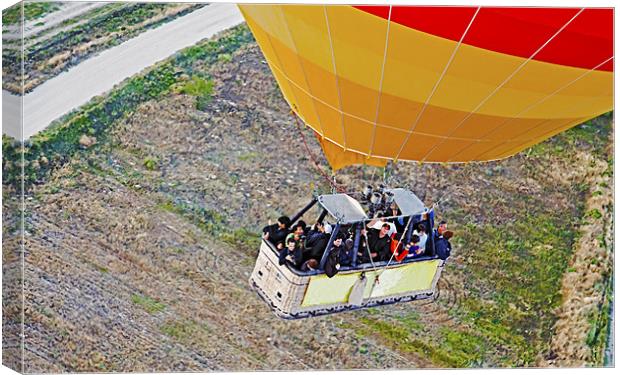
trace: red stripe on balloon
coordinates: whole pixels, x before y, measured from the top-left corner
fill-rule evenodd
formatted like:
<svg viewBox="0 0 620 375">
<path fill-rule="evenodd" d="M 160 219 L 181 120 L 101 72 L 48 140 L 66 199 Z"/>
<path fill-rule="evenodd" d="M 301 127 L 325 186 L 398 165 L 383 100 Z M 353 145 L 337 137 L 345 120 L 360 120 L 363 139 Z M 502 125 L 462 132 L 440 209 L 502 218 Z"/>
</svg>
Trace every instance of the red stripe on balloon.
<svg viewBox="0 0 620 375">
<path fill-rule="evenodd" d="M 575 8 L 516 8 L 482 7 L 462 43 L 501 53 L 528 58 L 544 44 L 580 10 Z M 545 62 L 588 69 L 592 69 L 613 55 L 613 9 L 596 9 L 590 8 L 585 10 L 543 48 L 533 59 Z M 437 36 L 456 41 L 460 40 L 475 12 L 475 7 L 411 7 L 393 6 L 391 20 L 404 26 Z M 387 19 L 389 12 L 389 6 L 356 6 L 360 10 Z M 603 71 L 613 71 L 613 63 L 609 62 L 596 69 Z"/>
</svg>

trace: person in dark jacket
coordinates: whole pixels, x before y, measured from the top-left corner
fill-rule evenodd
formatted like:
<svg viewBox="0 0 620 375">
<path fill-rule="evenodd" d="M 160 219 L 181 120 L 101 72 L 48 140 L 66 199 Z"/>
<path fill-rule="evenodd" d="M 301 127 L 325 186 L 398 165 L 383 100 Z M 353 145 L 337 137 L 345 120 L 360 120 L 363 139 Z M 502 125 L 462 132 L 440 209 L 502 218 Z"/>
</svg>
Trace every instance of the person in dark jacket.
<svg viewBox="0 0 620 375">
<path fill-rule="evenodd" d="M 287 242 L 287 248 L 280 250 L 279 260 L 279 264 L 282 265 L 288 260 L 294 267 L 299 268 L 302 264 L 302 251 L 298 244 L 295 240 L 291 238 Z"/>
<path fill-rule="evenodd" d="M 392 254 L 390 248 L 391 239 L 388 235 L 391 226 L 387 223 L 383 224 L 380 231 L 371 227 L 375 224 L 375 220 L 370 221 L 367 226 L 369 228 L 367 234 L 368 244 L 371 254 L 376 253 L 379 260 L 381 261 L 385 261 L 389 260 Z M 376 255 L 372 255 L 374 260 L 375 256 Z"/>
<path fill-rule="evenodd" d="M 269 223 L 269 225 L 263 228 L 263 239 L 267 240 L 275 246 L 280 249 L 282 249 L 287 235 L 289 234 L 290 218 L 287 216 L 281 216 L 276 224 Z"/>
<path fill-rule="evenodd" d="M 451 255 L 451 245 L 449 239 L 453 236 L 453 232 L 446 230 L 440 235 L 435 238 L 435 248 L 437 256 L 444 261 Z"/>
<path fill-rule="evenodd" d="M 306 238 L 305 245 L 304 260 L 315 259 L 320 260 L 327 245 L 331 232 L 331 227 L 329 224 L 325 224 L 318 222 L 310 229 Z"/>
<path fill-rule="evenodd" d="M 447 223 L 446 221 L 441 221 L 438 226 L 437 229 L 434 230 L 433 233 L 434 236 L 437 237 L 441 236 L 448 228 Z"/>
<path fill-rule="evenodd" d="M 340 255 L 344 248 L 343 241 L 343 236 L 339 233 L 334 241 L 332 245 L 327 252 L 326 262 L 324 267 L 326 275 L 330 278 L 339 272 L 341 266 L 340 261 Z"/>
<path fill-rule="evenodd" d="M 353 264 L 353 239 L 350 238 L 346 240 L 344 245 L 340 252 L 340 265 L 343 266 L 352 266 Z"/>
</svg>

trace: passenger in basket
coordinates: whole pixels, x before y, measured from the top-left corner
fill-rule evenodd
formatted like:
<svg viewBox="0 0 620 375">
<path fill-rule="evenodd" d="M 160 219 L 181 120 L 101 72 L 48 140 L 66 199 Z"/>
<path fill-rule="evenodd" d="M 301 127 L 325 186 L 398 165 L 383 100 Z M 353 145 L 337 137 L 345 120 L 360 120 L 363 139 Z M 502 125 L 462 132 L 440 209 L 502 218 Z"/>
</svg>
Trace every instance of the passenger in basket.
<svg viewBox="0 0 620 375">
<path fill-rule="evenodd" d="M 369 263 L 371 260 L 371 256 L 373 261 L 379 261 L 378 253 L 369 253 L 367 246 L 368 241 L 367 237 L 367 233 L 366 229 L 362 229 L 361 234 L 360 242 L 358 250 L 358 263 L 362 264 L 365 263 Z"/>
<path fill-rule="evenodd" d="M 438 226 L 438 228 L 434 231 L 433 235 L 437 238 L 443 234 L 443 232 L 447 231 L 448 228 L 447 223 L 446 221 L 441 221 Z"/>
<path fill-rule="evenodd" d="M 374 219 L 368 224 L 372 223 L 373 224 L 367 228 L 373 228 L 378 230 L 382 230 L 381 229 L 384 224 L 388 224 L 389 228 L 387 235 L 391 237 L 394 233 L 398 232 L 397 231 L 397 226 L 392 222 L 385 220 L 385 214 L 381 212 L 378 212 Z"/>
<path fill-rule="evenodd" d="M 288 245 L 288 240 L 292 238 L 296 241 L 298 247 L 303 250 L 305 241 L 305 223 L 303 222 L 298 222 L 293 228 L 293 232 L 288 234 L 285 241 Z"/>
<path fill-rule="evenodd" d="M 310 259 L 306 261 L 305 261 L 301 267 L 301 271 L 306 272 L 317 270 L 319 267 L 319 262 L 315 259 Z"/>
<path fill-rule="evenodd" d="M 352 266 L 353 260 L 353 239 L 349 238 L 345 241 L 345 243 L 340 253 L 340 265 L 343 266 Z"/>
<path fill-rule="evenodd" d="M 339 272 L 341 266 L 340 263 L 340 254 L 344 247 L 343 242 L 343 236 L 341 233 L 337 233 L 336 239 L 333 242 L 333 244 L 330 248 L 327 253 L 327 257 L 324 266 L 325 274 L 330 278 Z"/>
<path fill-rule="evenodd" d="M 390 246 L 391 240 L 389 236 L 390 227 L 389 223 L 383 223 L 380 230 L 375 228 L 374 227 L 376 223 L 377 219 L 373 219 L 367 226 L 369 228 L 367 234 L 368 244 L 373 260 L 375 256 L 371 253 L 377 253 L 378 259 L 381 261 L 388 261 L 391 257 L 391 251 Z"/>
<path fill-rule="evenodd" d="M 403 234 L 406 224 L 405 217 L 399 217 L 397 218 L 393 216 L 399 216 L 402 214 L 396 203 L 392 201 L 389 208 L 385 214 L 385 217 L 394 217 L 387 220 L 395 225 L 396 233 Z"/>
<path fill-rule="evenodd" d="M 419 238 L 419 244 L 418 246 L 423 249 L 425 249 L 428 236 L 426 232 L 426 225 L 423 223 L 419 223 L 417 228 L 418 229 L 414 230 L 413 234 L 418 236 Z"/>
<path fill-rule="evenodd" d="M 297 246 L 297 242 L 293 239 L 289 239 L 287 242 L 287 248 L 280 251 L 279 260 L 279 264 L 282 265 L 287 261 L 288 261 L 296 267 L 298 268 L 302 263 L 302 252 L 301 248 Z"/>
<path fill-rule="evenodd" d="M 308 227 L 305 221 L 301 220 L 299 220 L 295 226 L 294 228 L 298 226 L 300 226 L 303 228 L 303 232 L 304 236 L 307 236 L 310 229 L 309 225 Z"/>
<path fill-rule="evenodd" d="M 449 239 L 453 237 L 453 232 L 446 230 L 439 237 L 435 238 L 435 248 L 437 256 L 441 259 L 445 261 L 451 254 L 451 245 Z"/>
<path fill-rule="evenodd" d="M 406 258 L 409 259 L 416 258 L 422 256 L 424 253 L 425 248 L 420 245 L 421 241 L 419 236 L 414 234 L 414 236 L 413 234 L 411 240 L 405 247 L 406 252 L 407 250 L 407 254 Z"/>
<path fill-rule="evenodd" d="M 283 249 L 284 242 L 286 237 L 289 233 L 290 219 L 288 216 L 281 216 L 276 224 L 271 224 L 271 221 L 269 221 L 269 225 L 263 228 L 263 239 L 267 240 L 279 249 Z"/>
<path fill-rule="evenodd" d="M 310 229 L 307 237 L 305 243 L 305 250 L 303 254 L 304 260 L 308 260 L 311 259 L 320 260 L 324 251 L 326 247 L 332 230 L 331 226 L 327 223 L 324 224 L 320 222 L 316 222 Z"/>
</svg>

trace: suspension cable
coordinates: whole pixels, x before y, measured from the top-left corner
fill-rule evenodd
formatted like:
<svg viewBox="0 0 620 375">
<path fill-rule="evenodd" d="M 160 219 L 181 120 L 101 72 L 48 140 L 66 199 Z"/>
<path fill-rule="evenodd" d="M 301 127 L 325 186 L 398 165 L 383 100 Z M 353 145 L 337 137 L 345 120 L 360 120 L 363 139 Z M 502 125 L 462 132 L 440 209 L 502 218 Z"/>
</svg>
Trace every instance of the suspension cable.
<svg viewBox="0 0 620 375">
<path fill-rule="evenodd" d="M 311 151 L 307 143 L 304 135 L 297 115 L 292 111 L 291 112 L 294 118 L 302 140 L 303 144 L 314 165 L 317 170 L 321 175 L 329 184 L 334 190 L 340 193 L 344 193 L 345 191 L 344 187 L 340 186 L 336 183 L 336 178 L 334 173 L 333 179 L 326 173 L 321 169 L 317 160 L 314 155 Z"/>
<path fill-rule="evenodd" d="M 398 248 L 399 247 L 409 228 L 413 216 L 414 215 L 410 216 L 404 231 L 399 240 L 394 251 L 387 264 L 380 270 L 375 279 L 375 282 L 379 283 L 379 278 L 384 271 L 388 268 L 397 252 Z"/>
</svg>

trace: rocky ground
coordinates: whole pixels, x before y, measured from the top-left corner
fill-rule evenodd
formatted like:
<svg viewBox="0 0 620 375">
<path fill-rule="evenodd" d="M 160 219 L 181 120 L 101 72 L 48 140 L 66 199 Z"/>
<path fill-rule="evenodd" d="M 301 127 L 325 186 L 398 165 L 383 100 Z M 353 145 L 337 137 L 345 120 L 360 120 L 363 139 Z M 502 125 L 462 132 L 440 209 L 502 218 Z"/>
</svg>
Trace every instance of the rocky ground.
<svg viewBox="0 0 620 375">
<path fill-rule="evenodd" d="M 326 167 L 317 142 L 307 128 L 300 134 L 257 46 L 250 42 L 232 55 L 219 58 L 217 63 L 193 66 L 214 85 L 209 99 L 200 101 L 182 88 L 190 77 L 179 77 L 179 86 L 161 98 L 143 103 L 130 115 L 116 122 L 103 137 L 83 136 L 82 150 L 31 190 L 26 201 L 25 308 L 26 372 L 121 371 L 356 369 L 439 367 L 553 366 L 557 336 L 563 335 L 587 350 L 562 355 L 583 357 L 580 365 L 597 364 L 596 347 L 579 335 L 563 332 L 560 311 L 567 296 L 566 275 L 578 258 L 582 226 L 591 225 L 598 234 L 609 232 L 602 218 L 611 207 L 600 205 L 601 218 L 586 203 L 595 190 L 608 198 L 612 191 L 596 189 L 596 177 L 608 172 L 614 156 L 610 148 L 611 119 L 608 115 L 502 162 L 449 166 L 402 163 L 390 168 L 389 183 L 412 188 L 428 205 L 439 201 L 438 216 L 448 220 L 456 234 L 454 254 L 444 272 L 436 301 L 409 303 L 298 321 L 280 321 L 251 290 L 247 283 L 257 251 L 258 231 L 269 220 L 304 207 L 313 192 L 328 192 L 328 185 L 310 160 L 309 151 Z M 338 172 L 338 181 L 352 190 L 381 181 L 382 170 L 370 167 L 350 167 Z M 5 239 L 16 233 L 15 195 L 4 185 Z M 4 265 L 18 262 L 15 241 L 3 243 Z M 18 309 L 2 306 L 13 317 L 4 322 L 5 330 L 16 326 Z M 601 292 L 591 300 L 577 302 L 587 310 L 607 297 Z M 577 313 L 574 323 L 589 331 L 593 323 Z M 602 268 L 609 269 L 611 256 L 601 256 Z M 602 254 L 610 253 L 610 246 L 602 246 Z"/>
</svg>

